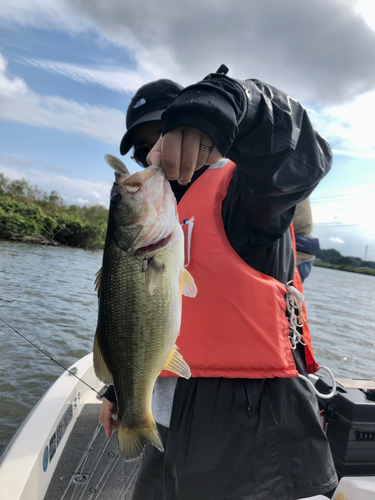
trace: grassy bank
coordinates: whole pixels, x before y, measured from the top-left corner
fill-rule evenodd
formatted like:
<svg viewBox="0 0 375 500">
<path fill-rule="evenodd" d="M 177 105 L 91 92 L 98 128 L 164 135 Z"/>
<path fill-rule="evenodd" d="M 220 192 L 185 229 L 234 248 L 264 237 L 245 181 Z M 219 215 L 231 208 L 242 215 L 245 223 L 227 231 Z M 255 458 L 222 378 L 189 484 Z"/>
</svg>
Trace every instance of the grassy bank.
<svg viewBox="0 0 375 500">
<path fill-rule="evenodd" d="M 345 271 L 350 272 L 375 276 L 375 269 L 370 268 L 366 267 L 355 267 L 343 264 L 333 264 L 325 262 L 318 261 L 314 261 L 314 266 L 327 268 Z"/>
<path fill-rule="evenodd" d="M 323 267 L 350 272 L 375 276 L 375 262 L 371 261 L 364 261 L 358 257 L 343 256 L 336 249 L 320 249 L 317 255 L 317 259 L 314 263 L 315 266 Z"/>
<path fill-rule="evenodd" d="M 36 186 L 30 184 L 25 180 L 11 181 L 0 173 L 0 238 L 21 241 L 40 243 L 58 244 L 83 248 L 103 248 L 108 216 L 108 210 L 100 205 L 89 206 L 67 205 L 59 194 L 55 191 L 48 193 L 41 190 Z"/>
</svg>

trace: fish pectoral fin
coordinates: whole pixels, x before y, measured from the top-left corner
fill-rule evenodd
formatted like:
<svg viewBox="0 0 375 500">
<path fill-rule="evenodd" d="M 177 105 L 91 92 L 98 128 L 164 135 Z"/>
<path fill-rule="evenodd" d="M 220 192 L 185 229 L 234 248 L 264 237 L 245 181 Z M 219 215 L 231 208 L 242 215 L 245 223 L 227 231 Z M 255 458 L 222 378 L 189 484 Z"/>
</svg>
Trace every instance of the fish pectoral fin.
<svg viewBox="0 0 375 500">
<path fill-rule="evenodd" d="M 181 273 L 180 280 L 181 280 L 181 284 L 182 294 L 186 296 L 187 297 L 195 297 L 197 293 L 197 288 L 194 280 L 191 274 L 184 268 Z"/>
<path fill-rule="evenodd" d="M 159 284 L 160 278 L 162 273 L 164 269 L 164 264 L 158 265 L 152 258 L 148 263 L 147 268 L 145 272 L 145 281 L 146 289 L 151 296 L 154 294 Z"/>
<path fill-rule="evenodd" d="M 95 286 L 95 290 L 97 293 L 97 294 L 99 298 L 100 290 L 101 281 L 102 273 L 102 268 L 100 268 L 96 274 L 96 278 L 94 282 Z"/>
<path fill-rule="evenodd" d="M 93 356 L 94 370 L 96 375 L 99 380 L 106 384 L 113 384 L 113 378 L 112 374 L 107 365 L 105 361 L 99 344 L 98 337 L 98 332 L 97 330 L 94 341 Z"/>
<path fill-rule="evenodd" d="M 172 350 L 163 368 L 165 370 L 171 371 L 182 377 L 186 378 L 186 379 L 190 378 L 191 374 L 190 369 L 188 365 L 179 352 L 178 352 L 176 344 Z"/>
</svg>

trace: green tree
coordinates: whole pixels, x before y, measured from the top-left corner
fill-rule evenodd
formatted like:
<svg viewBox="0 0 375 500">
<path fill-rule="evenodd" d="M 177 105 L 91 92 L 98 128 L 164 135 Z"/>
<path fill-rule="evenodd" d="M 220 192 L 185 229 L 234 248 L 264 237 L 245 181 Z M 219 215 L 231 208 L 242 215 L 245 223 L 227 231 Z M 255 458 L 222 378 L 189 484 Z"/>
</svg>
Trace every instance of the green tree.
<svg viewBox="0 0 375 500">
<path fill-rule="evenodd" d="M 108 215 L 108 210 L 100 205 L 84 206 L 72 205 L 68 206 L 56 190 L 47 193 L 24 179 L 11 181 L 0 173 L 0 238 L 21 238 L 31 236 L 42 241 L 51 239 L 64 245 L 74 246 L 86 248 L 102 248 L 104 244 Z"/>
</svg>

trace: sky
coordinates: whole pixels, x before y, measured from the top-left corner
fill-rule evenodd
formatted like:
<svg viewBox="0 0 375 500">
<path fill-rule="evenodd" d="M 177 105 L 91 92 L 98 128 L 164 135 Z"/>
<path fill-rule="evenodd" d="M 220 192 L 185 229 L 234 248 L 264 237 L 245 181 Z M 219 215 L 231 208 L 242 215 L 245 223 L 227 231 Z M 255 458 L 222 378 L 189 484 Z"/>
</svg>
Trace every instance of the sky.
<svg viewBox="0 0 375 500">
<path fill-rule="evenodd" d="M 2 0 L 0 12 L 0 172 L 11 179 L 25 179 L 47 191 L 57 190 L 69 204 L 100 203 L 108 206 L 113 173 L 103 160 L 106 153 L 120 157 L 119 144 L 125 130 L 125 113 L 131 98 L 142 84 L 160 78 L 170 78 L 185 86 L 199 81 L 224 63 L 230 68 L 229 76 L 240 79 L 257 78 L 279 88 L 301 102 L 307 110 L 314 127 L 330 142 L 334 157 L 332 170 L 311 195 L 314 223 L 313 237 L 319 237 L 321 248 L 334 248 L 344 255 L 375 261 L 375 136 L 374 129 L 375 99 L 375 0 L 196 0 L 182 2 L 174 0 Z M 123 159 L 132 173 L 139 168 L 127 155 Z"/>
</svg>

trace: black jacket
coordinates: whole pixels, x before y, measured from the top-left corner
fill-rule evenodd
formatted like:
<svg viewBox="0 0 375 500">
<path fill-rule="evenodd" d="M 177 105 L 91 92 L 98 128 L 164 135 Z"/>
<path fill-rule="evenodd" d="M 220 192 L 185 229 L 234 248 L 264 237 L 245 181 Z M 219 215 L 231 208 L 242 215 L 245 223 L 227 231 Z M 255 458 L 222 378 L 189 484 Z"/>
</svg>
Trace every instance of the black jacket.
<svg viewBox="0 0 375 500">
<path fill-rule="evenodd" d="M 326 436 L 320 426 L 315 395 L 298 379 L 252 379 L 192 378 L 188 380 L 179 378 L 174 396 L 172 414 L 162 465 L 164 498 L 171 500 L 183 499 L 262 498 L 288 500 L 324 493 L 336 487 L 337 479 Z M 236 81 L 221 74 L 212 74 L 203 81 L 184 90 L 163 114 L 163 134 L 177 126 L 190 125 L 199 128 L 211 137 L 222 155 L 234 161 L 237 166 L 222 207 L 223 222 L 229 241 L 238 254 L 252 267 L 285 283 L 292 279 L 295 265 L 289 227 L 297 204 L 308 196 L 330 169 L 332 159 L 329 145 L 312 127 L 306 112 L 299 103 L 282 92 L 257 80 Z M 292 351 L 298 370 L 304 372 L 304 349 L 299 343 L 297 349 Z M 179 202 L 188 187 L 183 187 L 173 182 L 172 187 Z M 143 461 L 138 483 L 151 475 L 147 463 Z M 194 175 L 193 181 L 204 172 L 203 168 Z"/>
<path fill-rule="evenodd" d="M 245 262 L 255 269 L 276 279 L 285 284 L 293 278 L 295 264 L 291 239 L 288 229 L 293 218 L 296 204 L 308 197 L 313 190 L 330 169 L 333 157 L 328 143 L 313 128 L 305 110 L 298 102 L 280 90 L 257 80 L 237 81 L 217 72 L 208 76 L 202 81 L 183 90 L 162 116 L 163 134 L 177 127 L 190 125 L 200 129 L 210 136 L 223 156 L 235 162 L 237 166 L 222 207 L 222 215 L 226 233 L 232 246 Z M 304 352 L 299 343 L 296 351 L 292 351 L 299 370 L 304 372 Z M 178 203 L 191 184 L 184 187 L 172 180 L 171 185 Z M 116 401 L 112 386 L 104 396 L 109 400 Z M 204 167 L 194 174 L 192 182 L 202 175 L 208 167 Z"/>
<path fill-rule="evenodd" d="M 203 81 L 184 89 L 163 114 L 163 134 L 177 127 L 190 125 L 200 129 L 211 137 L 222 155 L 235 162 L 237 166 L 223 204 L 222 215 L 227 236 L 234 249 L 250 266 L 285 283 L 292 278 L 294 269 L 294 258 L 288 229 L 293 218 L 296 204 L 307 198 L 331 167 L 332 157 L 329 145 L 313 128 L 305 110 L 298 102 L 280 90 L 257 80 L 238 81 L 218 73 L 207 76 Z M 171 184 L 178 202 L 189 186 L 182 187 L 175 180 Z M 203 173 L 203 169 L 194 175 L 192 182 Z"/>
<path fill-rule="evenodd" d="M 152 447 L 146 448 L 137 483 L 138 498 L 144 498 L 144 489 L 155 491 L 168 500 L 184 499 L 263 498 L 286 500 L 316 495 L 333 489 L 338 483 L 326 436 L 320 426 L 316 399 L 310 388 L 298 379 L 249 379 L 193 378 L 187 380 L 180 378 L 177 383 L 169 429 L 163 429 L 166 450 L 163 455 Z M 292 278 L 295 266 L 289 230 L 296 204 L 305 199 L 329 170 L 331 165 L 331 151 L 326 141 L 314 131 L 305 110 L 299 103 L 282 92 L 257 80 L 237 81 L 220 74 L 211 74 L 203 81 L 184 89 L 163 114 L 163 134 L 179 126 L 189 125 L 199 128 L 210 136 L 223 156 L 233 160 L 237 166 L 222 207 L 222 215 L 227 236 L 234 249 L 252 267 L 285 283 Z M 299 344 L 293 352 L 298 369 L 304 373 L 303 352 Z M 178 202 L 189 187 L 172 181 L 172 187 Z M 105 396 L 114 402 L 115 396 L 112 387 Z M 205 172 L 204 168 L 194 174 L 192 182 Z"/>
</svg>

